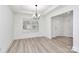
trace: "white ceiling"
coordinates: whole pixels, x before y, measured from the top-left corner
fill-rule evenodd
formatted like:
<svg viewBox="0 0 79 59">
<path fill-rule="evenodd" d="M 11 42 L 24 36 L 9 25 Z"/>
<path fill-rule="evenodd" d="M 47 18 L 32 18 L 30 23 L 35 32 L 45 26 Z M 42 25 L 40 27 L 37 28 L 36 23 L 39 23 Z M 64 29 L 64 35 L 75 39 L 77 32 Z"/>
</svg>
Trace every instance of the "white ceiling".
<svg viewBox="0 0 79 59">
<path fill-rule="evenodd" d="M 11 5 L 10 8 L 14 11 L 12 12 L 21 13 L 34 14 L 35 12 L 35 6 L 33 5 Z M 43 15 L 56 8 L 57 7 L 59 6 L 56 5 L 38 5 L 37 9 L 39 14 L 42 14 Z"/>
</svg>

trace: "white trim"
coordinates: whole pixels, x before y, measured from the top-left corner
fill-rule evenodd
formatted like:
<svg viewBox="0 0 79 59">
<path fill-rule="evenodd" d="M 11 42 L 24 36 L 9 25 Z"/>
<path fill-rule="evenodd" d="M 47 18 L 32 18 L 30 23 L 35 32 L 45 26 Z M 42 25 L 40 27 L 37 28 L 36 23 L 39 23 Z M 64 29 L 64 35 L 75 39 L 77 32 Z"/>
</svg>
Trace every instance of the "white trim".
<svg viewBox="0 0 79 59">
<path fill-rule="evenodd" d="M 14 40 L 11 40 L 9 43 L 9 44 L 5 52 L 6 53 L 7 53 L 12 44 Z"/>
<path fill-rule="evenodd" d="M 77 48 L 73 47 L 72 50 L 73 51 L 78 52 L 79 54 L 79 48 Z"/>
</svg>

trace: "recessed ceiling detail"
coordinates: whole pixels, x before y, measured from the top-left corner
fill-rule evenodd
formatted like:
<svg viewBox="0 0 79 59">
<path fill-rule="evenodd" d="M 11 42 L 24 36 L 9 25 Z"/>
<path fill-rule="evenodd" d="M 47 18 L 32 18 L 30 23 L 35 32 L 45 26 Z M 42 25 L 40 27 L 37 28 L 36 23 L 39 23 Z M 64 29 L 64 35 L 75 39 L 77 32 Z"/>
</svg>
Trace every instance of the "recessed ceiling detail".
<svg viewBox="0 0 79 59">
<path fill-rule="evenodd" d="M 30 14 L 34 14 L 35 10 L 35 5 L 11 5 L 10 7 L 14 12 L 19 13 L 25 13 Z M 38 5 L 38 9 L 37 7 L 38 11 L 38 13 L 42 14 L 42 15 L 46 13 L 52 9 L 54 9 L 58 6 L 56 5 Z"/>
</svg>

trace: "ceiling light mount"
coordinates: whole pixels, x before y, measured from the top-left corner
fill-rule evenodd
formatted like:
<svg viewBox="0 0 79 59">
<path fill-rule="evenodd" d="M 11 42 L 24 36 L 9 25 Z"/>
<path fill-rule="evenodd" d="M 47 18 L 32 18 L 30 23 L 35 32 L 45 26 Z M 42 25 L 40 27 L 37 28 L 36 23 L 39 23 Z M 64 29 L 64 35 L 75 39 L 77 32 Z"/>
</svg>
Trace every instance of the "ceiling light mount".
<svg viewBox="0 0 79 59">
<path fill-rule="evenodd" d="M 38 6 L 36 5 L 35 5 L 36 7 Z"/>
</svg>

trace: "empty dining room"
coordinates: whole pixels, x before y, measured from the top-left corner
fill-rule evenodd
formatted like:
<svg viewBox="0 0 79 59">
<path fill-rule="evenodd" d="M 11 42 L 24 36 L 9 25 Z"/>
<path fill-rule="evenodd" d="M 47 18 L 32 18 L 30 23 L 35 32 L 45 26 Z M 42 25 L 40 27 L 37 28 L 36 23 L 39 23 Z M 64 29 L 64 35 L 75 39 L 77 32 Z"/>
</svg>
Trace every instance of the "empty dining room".
<svg viewBox="0 0 79 59">
<path fill-rule="evenodd" d="M 79 30 L 78 26 L 79 28 L 79 5 L 0 5 L 0 36 L 1 34 L 0 39 L 0 53 L 78 53 L 79 51 L 79 39 L 78 34 L 79 36 L 78 32 Z"/>
</svg>

